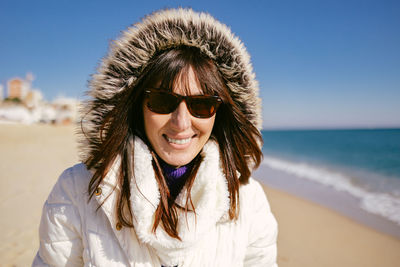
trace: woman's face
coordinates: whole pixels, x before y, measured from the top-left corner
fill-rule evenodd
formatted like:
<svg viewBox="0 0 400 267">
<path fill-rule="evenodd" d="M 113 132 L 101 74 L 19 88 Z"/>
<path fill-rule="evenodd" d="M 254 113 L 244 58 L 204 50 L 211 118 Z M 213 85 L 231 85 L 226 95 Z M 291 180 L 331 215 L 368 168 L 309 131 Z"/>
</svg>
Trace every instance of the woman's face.
<svg viewBox="0 0 400 267">
<path fill-rule="evenodd" d="M 158 156 L 167 163 L 173 166 L 181 166 L 187 164 L 192 161 L 201 150 L 211 135 L 215 119 L 215 114 L 210 118 L 197 118 L 192 116 L 188 110 L 184 100 L 179 105 L 176 110 L 169 114 L 160 114 L 150 111 L 144 102 L 143 109 L 145 131 L 148 139 Z M 191 95 L 200 95 L 202 92 L 192 68 L 189 68 L 188 77 Z M 185 95 L 185 90 L 177 82 L 173 91 L 178 94 Z"/>
</svg>

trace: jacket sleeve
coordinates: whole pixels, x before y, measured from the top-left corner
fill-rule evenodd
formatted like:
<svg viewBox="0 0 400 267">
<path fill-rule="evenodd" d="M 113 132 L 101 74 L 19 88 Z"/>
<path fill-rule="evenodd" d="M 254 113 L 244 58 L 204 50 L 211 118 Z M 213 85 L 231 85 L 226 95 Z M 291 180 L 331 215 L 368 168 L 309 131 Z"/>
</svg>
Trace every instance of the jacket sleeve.
<svg viewBox="0 0 400 267">
<path fill-rule="evenodd" d="M 33 266 L 83 266 L 82 255 L 83 248 L 81 236 L 80 217 L 76 204 L 77 199 L 77 195 L 73 178 L 73 169 L 69 168 L 62 174 L 53 188 L 47 200 L 44 205 L 39 230 L 40 246 L 32 265 Z"/>
<path fill-rule="evenodd" d="M 249 203 L 251 212 L 250 216 L 249 235 L 247 249 L 245 259 L 244 266 L 277 267 L 276 259 L 277 257 L 277 247 L 276 243 L 278 230 L 277 223 L 274 216 L 271 211 L 270 207 L 265 194 L 260 184 L 257 181 L 253 180 L 249 183 L 253 183 L 253 188 Z"/>
</svg>

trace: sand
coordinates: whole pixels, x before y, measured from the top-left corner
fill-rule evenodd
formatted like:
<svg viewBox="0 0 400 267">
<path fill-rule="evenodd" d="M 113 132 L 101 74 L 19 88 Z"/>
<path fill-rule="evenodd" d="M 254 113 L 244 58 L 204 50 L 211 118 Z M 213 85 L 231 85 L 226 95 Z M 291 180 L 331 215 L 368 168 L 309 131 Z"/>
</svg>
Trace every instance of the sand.
<svg viewBox="0 0 400 267">
<path fill-rule="evenodd" d="M 60 173 L 66 168 L 78 162 L 77 149 L 73 134 L 74 130 L 72 126 L 28 125 L 0 124 L 0 210 L 2 215 L 0 221 L 0 238 L 2 242 L 0 246 L 0 266 L 29 266 L 38 248 L 38 227 L 43 203 Z M 326 208 L 286 193 L 266 187 L 266 191 L 274 213 L 279 223 L 278 250 L 278 263 L 280 267 L 302 266 L 315 267 L 328 266 L 363 266 L 399 266 L 400 258 L 400 240 L 357 223 Z"/>
<path fill-rule="evenodd" d="M 400 258 L 400 240 L 355 222 L 326 208 L 280 191 L 274 190 L 270 188 L 265 188 L 271 206 L 279 225 L 278 246 L 278 262 L 280 267 L 297 267 L 302 266 L 335 267 L 339 266 L 344 267 L 358 266 L 363 267 L 376 267 L 380 266 L 391 267 L 399 266 Z"/>
<path fill-rule="evenodd" d="M 14 125 L 0 124 L 0 209 L 1 213 L 0 226 L 0 238 L 1 242 L 0 249 L 0 266 L 30 266 L 30 265 L 38 247 L 38 228 L 43 204 L 56 180 L 64 169 L 78 161 L 76 145 L 73 136 L 74 131 L 73 127 L 65 127 L 45 125 Z"/>
</svg>

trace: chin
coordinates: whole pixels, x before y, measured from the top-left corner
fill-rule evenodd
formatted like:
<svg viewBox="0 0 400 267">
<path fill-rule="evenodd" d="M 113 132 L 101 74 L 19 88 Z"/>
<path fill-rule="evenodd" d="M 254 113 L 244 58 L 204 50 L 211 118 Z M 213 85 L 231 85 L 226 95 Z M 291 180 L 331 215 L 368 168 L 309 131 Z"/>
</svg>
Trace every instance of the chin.
<svg viewBox="0 0 400 267">
<path fill-rule="evenodd" d="M 161 157 L 165 162 L 172 166 L 182 166 L 187 164 L 191 162 L 195 157 L 195 155 L 193 156 L 189 155 L 183 156 L 184 155 L 179 155 L 177 156 L 170 156 L 166 158 Z"/>
<path fill-rule="evenodd" d="M 171 160 L 173 161 L 167 161 L 168 164 L 172 166 L 179 167 L 179 166 L 183 166 L 191 162 L 191 160 L 177 160 L 179 161 L 175 160 Z"/>
</svg>

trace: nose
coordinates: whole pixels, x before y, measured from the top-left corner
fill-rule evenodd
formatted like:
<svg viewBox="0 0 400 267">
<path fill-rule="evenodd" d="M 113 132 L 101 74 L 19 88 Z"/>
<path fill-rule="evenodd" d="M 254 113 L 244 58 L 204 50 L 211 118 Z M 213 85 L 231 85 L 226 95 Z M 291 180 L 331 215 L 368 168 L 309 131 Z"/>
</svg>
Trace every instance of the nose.
<svg viewBox="0 0 400 267">
<path fill-rule="evenodd" d="M 182 101 L 178 106 L 174 112 L 172 112 L 171 117 L 171 123 L 175 129 L 181 131 L 186 129 L 190 127 L 191 125 L 191 116 L 189 112 L 185 101 Z"/>
</svg>

